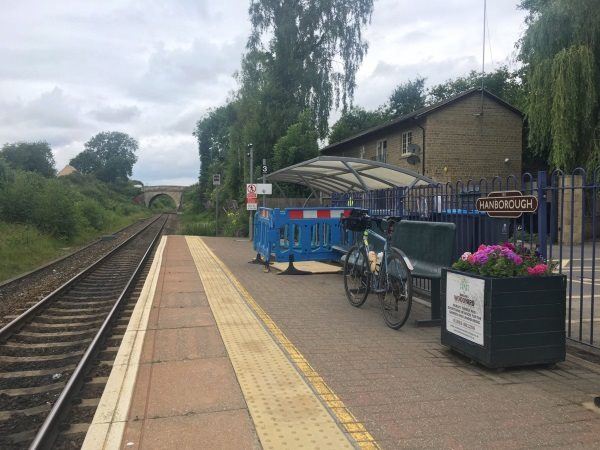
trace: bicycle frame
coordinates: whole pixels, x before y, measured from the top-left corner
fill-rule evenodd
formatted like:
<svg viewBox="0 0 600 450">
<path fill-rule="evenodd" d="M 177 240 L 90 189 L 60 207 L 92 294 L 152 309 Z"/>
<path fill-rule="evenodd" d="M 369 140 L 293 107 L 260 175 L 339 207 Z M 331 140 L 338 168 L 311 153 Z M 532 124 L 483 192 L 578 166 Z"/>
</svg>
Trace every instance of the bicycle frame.
<svg viewBox="0 0 600 450">
<path fill-rule="evenodd" d="M 382 236 L 370 229 L 366 229 L 363 234 L 363 243 L 365 247 L 367 256 L 369 252 L 370 245 L 369 247 L 368 237 L 371 236 L 384 244 L 382 261 L 381 261 L 378 273 L 372 272 L 371 283 L 370 287 L 373 292 L 377 293 L 381 291 L 381 287 L 382 273 L 385 273 L 387 279 L 387 257 L 389 250 L 390 245 L 388 239 Z M 370 271 L 370 265 L 369 268 Z"/>
</svg>

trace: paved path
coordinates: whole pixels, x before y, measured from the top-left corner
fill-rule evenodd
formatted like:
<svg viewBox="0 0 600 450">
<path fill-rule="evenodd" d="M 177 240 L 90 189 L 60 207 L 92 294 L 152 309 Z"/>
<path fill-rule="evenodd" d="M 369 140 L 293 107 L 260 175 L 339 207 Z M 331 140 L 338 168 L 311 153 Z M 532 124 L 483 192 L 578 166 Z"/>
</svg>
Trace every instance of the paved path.
<svg viewBox="0 0 600 450">
<path fill-rule="evenodd" d="M 352 308 L 345 299 L 341 275 L 279 276 L 247 262 L 253 255 L 248 241 L 220 238 L 176 237 L 163 238 L 124 338 L 106 388 L 84 444 L 84 449 L 157 449 L 352 448 L 530 448 L 535 447 L 600 448 L 600 413 L 591 404 L 594 395 L 600 394 L 600 368 L 573 358 L 551 370 L 540 368 L 500 371 L 483 370 L 440 346 L 439 328 L 416 328 L 411 322 L 397 332 L 385 327 L 374 297 L 361 309 Z M 412 318 L 427 318 L 429 311 L 417 303 Z"/>
<path fill-rule="evenodd" d="M 261 306 L 383 448 L 483 448 L 579 447 L 600 448 L 600 413 L 587 410 L 594 395 L 600 395 L 600 369 L 570 360 L 553 369 L 525 369 L 500 372 L 485 370 L 447 351 L 440 343 L 439 328 L 416 328 L 410 323 L 397 332 L 385 327 L 374 296 L 360 309 L 352 308 L 345 299 L 341 275 L 320 275 L 289 277 L 263 273 L 261 268 L 246 262 L 252 255 L 248 242 L 223 238 L 206 238 L 206 242 L 224 262 Z M 426 317 L 429 311 L 417 304 L 414 317 Z"/>
<path fill-rule="evenodd" d="M 229 271 L 198 238 L 171 236 L 162 241 L 127 330 L 95 416 L 83 446 L 85 450 L 119 448 L 138 449 L 256 449 L 305 448 L 353 449 L 356 443 L 351 434 L 334 416 L 288 356 L 287 349 L 278 346 L 282 341 L 271 334 L 265 320 L 255 314 L 256 303 L 241 287 Z M 372 441 L 369 435 L 363 432 L 365 440 Z"/>
</svg>

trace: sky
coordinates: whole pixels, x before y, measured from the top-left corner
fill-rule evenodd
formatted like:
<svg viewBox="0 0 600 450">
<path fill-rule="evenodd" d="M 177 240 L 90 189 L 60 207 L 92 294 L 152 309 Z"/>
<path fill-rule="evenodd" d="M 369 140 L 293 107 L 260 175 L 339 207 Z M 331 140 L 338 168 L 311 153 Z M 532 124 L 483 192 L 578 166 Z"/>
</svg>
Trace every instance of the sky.
<svg viewBox="0 0 600 450">
<path fill-rule="evenodd" d="M 51 143 L 58 170 L 83 149 L 85 142 L 100 131 L 123 131 L 137 139 L 140 146 L 132 177 L 149 185 L 164 184 L 189 185 L 196 181 L 199 169 L 197 143 L 192 133 L 196 122 L 210 108 L 223 104 L 237 86 L 233 75 L 239 68 L 250 26 L 247 12 L 250 0 L 112 0 L 92 1 L 70 0 L 4 0 L 0 24 L 0 145 L 10 142 L 44 140 Z M 481 68 L 483 0 L 375 0 L 374 15 L 364 34 L 370 48 L 357 75 L 358 83 L 354 103 L 367 108 L 374 108 L 384 103 L 396 84 L 419 76 L 426 77 L 429 86 Z M 502 64 L 515 67 L 515 43 L 524 31 L 524 13 L 516 8 L 517 0 L 488 0 L 488 44 L 485 49 L 487 70 Z M 339 112 L 333 111 L 330 122 L 339 117 Z"/>
</svg>

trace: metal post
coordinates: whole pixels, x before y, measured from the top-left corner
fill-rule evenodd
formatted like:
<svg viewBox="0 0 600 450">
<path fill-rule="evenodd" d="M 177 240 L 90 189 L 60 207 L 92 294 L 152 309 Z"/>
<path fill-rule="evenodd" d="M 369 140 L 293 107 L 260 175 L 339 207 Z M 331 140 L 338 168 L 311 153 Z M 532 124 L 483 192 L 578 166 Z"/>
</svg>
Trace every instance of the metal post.
<svg viewBox="0 0 600 450">
<path fill-rule="evenodd" d="M 264 168 L 266 165 L 266 159 L 264 158 L 263 157 L 261 170 L 262 172 L 262 183 L 265 184 L 266 182 L 266 174 L 264 170 Z M 264 207 L 266 207 L 266 195 L 263 194 L 263 198 L 262 205 Z"/>
<path fill-rule="evenodd" d="M 547 177 L 546 171 L 538 171 L 537 177 L 538 211 L 538 242 L 540 254 L 545 258 L 547 258 L 547 204 L 546 199 Z"/>
<path fill-rule="evenodd" d="M 215 203 L 216 207 L 215 212 L 215 236 L 218 236 L 218 197 L 219 199 L 218 192 L 218 186 L 216 186 L 215 189 Z"/>
<path fill-rule="evenodd" d="M 254 161 L 253 144 L 248 144 L 250 163 L 250 184 L 253 184 L 254 180 L 253 177 Z M 254 212 L 250 210 L 249 215 L 249 240 L 253 242 L 253 236 L 254 232 L 253 227 L 253 220 Z"/>
</svg>

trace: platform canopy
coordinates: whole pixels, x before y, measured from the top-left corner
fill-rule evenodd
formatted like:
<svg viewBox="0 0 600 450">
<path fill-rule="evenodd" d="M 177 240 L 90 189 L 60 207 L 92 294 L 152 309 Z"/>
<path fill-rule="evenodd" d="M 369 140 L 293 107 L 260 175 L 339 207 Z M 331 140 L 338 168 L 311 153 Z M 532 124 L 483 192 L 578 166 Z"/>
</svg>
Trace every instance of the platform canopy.
<svg viewBox="0 0 600 450">
<path fill-rule="evenodd" d="M 436 183 L 431 179 L 413 171 L 381 162 L 348 157 L 321 156 L 279 170 L 266 177 L 269 182 L 282 182 L 299 184 L 328 193 L 339 192 L 365 191 L 395 187 L 406 187 L 423 186 Z"/>
</svg>

